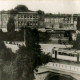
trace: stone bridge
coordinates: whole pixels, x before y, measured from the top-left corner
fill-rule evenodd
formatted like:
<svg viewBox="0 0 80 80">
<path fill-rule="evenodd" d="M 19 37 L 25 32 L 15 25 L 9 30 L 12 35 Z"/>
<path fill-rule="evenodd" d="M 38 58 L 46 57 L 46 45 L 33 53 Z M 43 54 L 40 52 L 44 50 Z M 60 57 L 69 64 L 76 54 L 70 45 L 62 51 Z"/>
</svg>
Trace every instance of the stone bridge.
<svg viewBox="0 0 80 80">
<path fill-rule="evenodd" d="M 80 80 L 80 66 L 78 65 L 71 65 L 67 64 L 55 63 L 49 62 L 51 63 L 46 64 L 48 65 L 42 66 L 39 68 L 38 67 L 38 72 L 35 74 L 36 78 L 35 80 Z M 56 79 L 58 78 L 65 78 L 63 79 Z M 51 79 L 54 78 L 55 77 L 55 79 Z"/>
</svg>

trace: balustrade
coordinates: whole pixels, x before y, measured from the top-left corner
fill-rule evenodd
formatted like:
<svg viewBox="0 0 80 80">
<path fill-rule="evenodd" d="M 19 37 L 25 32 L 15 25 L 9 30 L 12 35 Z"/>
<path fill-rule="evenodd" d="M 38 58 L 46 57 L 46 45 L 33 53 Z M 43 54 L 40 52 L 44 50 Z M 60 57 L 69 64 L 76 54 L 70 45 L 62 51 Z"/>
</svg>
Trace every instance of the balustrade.
<svg viewBox="0 0 80 80">
<path fill-rule="evenodd" d="M 55 63 L 51 63 L 51 62 L 46 65 L 46 66 L 50 67 L 52 69 L 61 70 L 74 72 L 78 72 L 80 75 L 80 69 L 79 65 L 77 66 L 65 64 Z"/>
</svg>

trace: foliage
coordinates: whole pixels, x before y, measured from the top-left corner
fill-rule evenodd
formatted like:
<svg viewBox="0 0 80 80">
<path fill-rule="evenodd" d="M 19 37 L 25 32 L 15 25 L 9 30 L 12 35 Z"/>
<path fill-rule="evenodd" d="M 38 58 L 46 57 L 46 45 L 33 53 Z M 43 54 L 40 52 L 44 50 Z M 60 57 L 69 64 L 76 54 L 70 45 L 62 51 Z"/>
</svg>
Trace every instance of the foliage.
<svg viewBox="0 0 80 80">
<path fill-rule="evenodd" d="M 45 15 L 44 11 L 38 10 L 37 12 L 39 16 L 39 20 L 44 20 L 44 15 Z"/>
<path fill-rule="evenodd" d="M 39 39 L 38 31 L 35 29 L 33 30 L 29 28 L 26 28 L 26 36 L 25 34 L 26 38 L 26 46 L 20 46 L 20 48 L 17 52 L 17 57 L 16 58 L 15 65 L 17 69 L 16 70 L 16 74 L 17 80 L 19 79 L 24 80 L 33 80 L 34 78 L 34 69 L 35 69 L 40 66 L 40 65 L 45 64 L 50 61 L 51 61 L 51 57 L 47 54 L 47 55 L 42 52 L 41 49 L 40 44 L 39 46 L 39 41 L 38 37 Z"/>
<path fill-rule="evenodd" d="M 40 15 L 44 15 L 44 11 L 39 10 L 36 12 Z"/>
<path fill-rule="evenodd" d="M 3 32 L 1 28 L 0 31 L 1 34 Z"/>
<path fill-rule="evenodd" d="M 7 48 L 4 43 L 0 41 L 0 59 L 3 59 L 5 61 L 10 61 L 14 59 L 15 55 L 11 50 L 12 49 Z"/>
<path fill-rule="evenodd" d="M 18 12 L 16 10 L 12 9 L 8 11 L 11 17 L 15 17 Z"/>
<path fill-rule="evenodd" d="M 42 43 L 46 43 L 50 42 L 50 37 L 51 35 L 47 32 L 39 32 L 40 42 Z"/>
<path fill-rule="evenodd" d="M 8 32 L 12 32 L 15 31 L 15 26 L 14 19 L 11 17 L 10 17 L 7 24 L 7 30 Z"/>
<path fill-rule="evenodd" d="M 78 34 L 77 37 L 76 41 L 73 42 L 73 48 L 76 49 L 80 50 L 80 34 Z"/>
<path fill-rule="evenodd" d="M 29 11 L 28 8 L 24 5 L 19 5 L 15 7 L 14 10 L 14 11 L 19 12 L 25 12 Z"/>
<path fill-rule="evenodd" d="M 5 42 L 0 41 L 0 75 L 1 75 L 0 79 L 3 80 L 12 80 L 12 77 L 13 65 L 11 65 L 14 60 L 16 56 L 12 51 L 12 50 L 6 47 L 4 43 Z M 5 77 L 4 78 L 4 76 L 5 76 Z"/>
<path fill-rule="evenodd" d="M 24 33 L 24 30 L 22 28 L 21 31 L 17 31 L 16 33 L 16 31 L 12 32 L 1 32 L 0 35 L 0 40 L 5 41 L 23 41 L 24 39 L 24 35 L 23 37 Z M 35 36 L 35 37 L 38 36 L 37 40 L 36 38 L 35 40 L 36 40 L 40 43 L 46 43 L 51 41 L 49 40 L 51 35 L 52 34 L 50 34 L 47 32 L 40 32 L 39 30 L 38 34 L 36 30 L 35 32 L 36 29 L 34 29 L 32 30 Z M 36 35 L 37 33 L 38 35 Z"/>
<path fill-rule="evenodd" d="M 40 38 L 39 33 L 37 29 L 34 29 L 32 30 L 34 38 L 34 42 L 38 44 L 40 40 Z"/>
<path fill-rule="evenodd" d="M 26 46 L 30 46 L 29 45 L 31 46 L 35 44 L 35 43 L 38 44 L 39 42 L 39 34 L 37 30 L 38 29 L 32 29 L 28 27 L 26 29 L 26 36 L 25 34 L 26 38 Z"/>
<path fill-rule="evenodd" d="M 69 41 L 72 41 L 72 35 L 70 31 L 65 31 L 64 37 L 69 37 Z"/>
</svg>

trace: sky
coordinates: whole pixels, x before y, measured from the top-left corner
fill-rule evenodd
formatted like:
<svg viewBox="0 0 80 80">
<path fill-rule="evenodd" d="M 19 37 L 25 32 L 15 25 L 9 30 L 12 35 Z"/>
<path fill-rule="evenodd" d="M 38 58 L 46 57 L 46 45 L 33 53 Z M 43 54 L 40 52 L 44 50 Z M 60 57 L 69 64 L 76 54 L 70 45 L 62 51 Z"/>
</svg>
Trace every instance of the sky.
<svg viewBox="0 0 80 80">
<path fill-rule="evenodd" d="M 80 0 L 0 0 L 0 11 L 3 10 L 8 10 L 12 9 L 18 5 L 22 5 L 20 4 L 25 5 L 27 6 L 29 10 L 37 11 L 38 10 L 42 10 L 46 13 L 54 13 L 52 14 L 56 13 L 60 13 L 71 14 L 75 14 L 73 13 L 79 14 L 80 12 Z"/>
</svg>

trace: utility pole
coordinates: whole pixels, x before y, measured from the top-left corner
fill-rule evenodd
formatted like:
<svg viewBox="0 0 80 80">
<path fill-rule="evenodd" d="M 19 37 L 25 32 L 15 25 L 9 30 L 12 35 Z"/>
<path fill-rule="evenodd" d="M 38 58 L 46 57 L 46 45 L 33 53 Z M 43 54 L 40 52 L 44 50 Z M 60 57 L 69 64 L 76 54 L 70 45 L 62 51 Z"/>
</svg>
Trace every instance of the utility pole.
<svg viewBox="0 0 80 80">
<path fill-rule="evenodd" d="M 26 27 L 24 25 L 24 46 L 26 46 Z"/>
</svg>

